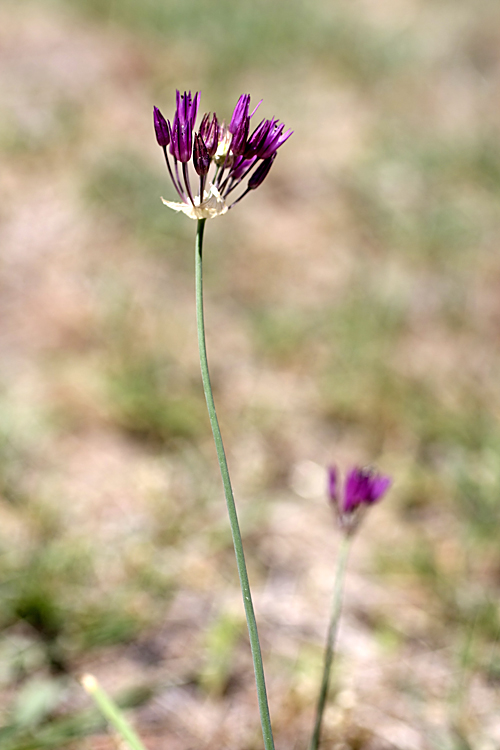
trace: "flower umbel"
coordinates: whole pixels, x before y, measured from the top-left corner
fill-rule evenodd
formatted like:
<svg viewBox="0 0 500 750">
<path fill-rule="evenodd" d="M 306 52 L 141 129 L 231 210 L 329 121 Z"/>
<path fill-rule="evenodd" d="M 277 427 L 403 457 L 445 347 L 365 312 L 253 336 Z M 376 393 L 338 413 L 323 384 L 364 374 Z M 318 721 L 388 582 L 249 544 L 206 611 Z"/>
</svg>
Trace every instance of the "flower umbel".
<svg viewBox="0 0 500 750">
<path fill-rule="evenodd" d="M 200 92 L 186 92 L 182 95 L 176 91 L 176 109 L 172 122 L 165 119 L 158 108 L 154 107 L 154 126 L 158 144 L 162 147 L 170 177 L 181 202 L 173 202 L 162 199 L 167 206 L 196 220 L 210 218 L 224 214 L 252 190 L 260 186 L 269 172 L 280 147 L 291 136 L 293 131 L 284 129 L 277 119 L 263 120 L 250 133 L 250 121 L 261 102 L 249 114 L 250 96 L 246 94 L 240 97 L 233 112 L 229 127 L 214 114 L 204 114 L 196 133 L 195 126 L 200 100 Z M 197 191 L 192 190 L 190 177 L 196 178 L 198 185 Z M 228 199 L 232 193 L 234 199 L 229 204 Z M 189 166 L 191 162 L 193 169 L 190 176 Z M 239 195 L 232 192 L 240 187 Z"/>
<path fill-rule="evenodd" d="M 352 534 L 356 529 L 366 508 L 381 499 L 391 485 L 392 481 L 390 477 L 379 474 L 371 467 L 366 468 L 354 467 L 348 472 L 345 482 L 343 494 L 339 490 L 338 476 L 336 467 L 330 467 L 328 474 L 328 494 L 337 514 L 341 528 L 348 534 Z"/>
</svg>

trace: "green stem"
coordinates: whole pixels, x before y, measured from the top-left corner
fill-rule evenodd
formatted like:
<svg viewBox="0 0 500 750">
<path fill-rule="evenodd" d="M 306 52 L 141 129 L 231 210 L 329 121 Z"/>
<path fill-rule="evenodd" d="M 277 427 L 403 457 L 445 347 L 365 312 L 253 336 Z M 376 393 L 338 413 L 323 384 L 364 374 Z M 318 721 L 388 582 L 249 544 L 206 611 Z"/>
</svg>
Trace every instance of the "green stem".
<svg viewBox="0 0 500 750">
<path fill-rule="evenodd" d="M 84 688 L 91 695 L 101 712 L 107 720 L 115 729 L 131 750 L 145 750 L 144 746 L 119 708 L 100 686 L 96 679 L 91 675 L 84 675 L 81 681 Z"/>
<path fill-rule="evenodd" d="M 317 704 L 315 724 L 309 750 L 318 750 L 320 744 L 323 716 L 328 696 L 330 677 L 336 639 L 342 607 L 342 597 L 348 558 L 353 536 L 345 534 L 342 539 L 338 555 L 334 583 L 334 591 L 330 622 L 326 642 L 322 680 Z"/>
<path fill-rule="evenodd" d="M 202 252 L 205 219 L 200 219 L 197 226 L 195 267 L 196 271 L 196 306 L 199 352 L 203 386 L 218 459 L 220 468 L 230 523 L 248 629 L 254 669 L 265 750 L 274 750 L 274 745 L 258 631 L 252 600 L 236 508 L 220 429 L 217 417 L 210 380 L 206 350 L 203 299 Z"/>
</svg>

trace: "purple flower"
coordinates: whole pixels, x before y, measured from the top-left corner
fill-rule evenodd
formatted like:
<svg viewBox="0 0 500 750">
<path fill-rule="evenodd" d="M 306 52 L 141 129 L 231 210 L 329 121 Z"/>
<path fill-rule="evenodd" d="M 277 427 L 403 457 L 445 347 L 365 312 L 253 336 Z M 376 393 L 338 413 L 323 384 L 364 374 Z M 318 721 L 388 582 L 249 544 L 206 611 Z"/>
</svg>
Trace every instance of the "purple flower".
<svg viewBox="0 0 500 750">
<path fill-rule="evenodd" d="M 291 136 L 293 131 L 289 130 L 283 133 L 284 125 L 280 125 L 278 120 L 274 118 L 271 120 L 263 120 L 254 131 L 248 140 L 247 149 L 245 156 L 249 156 L 255 154 L 260 158 L 264 159 L 272 156 L 283 143 Z"/>
<path fill-rule="evenodd" d="M 348 472 L 342 494 L 339 490 L 339 485 L 336 467 L 330 467 L 328 471 L 328 495 L 337 512 L 341 527 L 351 534 L 356 529 L 359 523 L 363 509 L 381 499 L 391 485 L 392 481 L 390 477 L 379 474 L 371 468 L 354 467 Z"/>
<path fill-rule="evenodd" d="M 185 92 L 182 96 L 178 90 L 176 96 L 177 107 L 173 120 L 170 134 L 171 138 L 170 147 L 170 152 L 174 158 L 182 163 L 186 163 L 191 159 L 192 153 L 192 137 L 200 100 L 200 93 L 198 92 L 192 97 L 191 92 Z M 186 185 L 188 194 L 190 188 Z"/>
<path fill-rule="evenodd" d="M 345 485 L 343 510 L 347 513 L 353 512 L 357 507 L 363 504 L 371 505 L 381 498 L 391 484 L 391 479 L 387 476 L 378 475 L 370 469 L 366 469 L 355 467 L 348 473 Z"/>
<path fill-rule="evenodd" d="M 245 95 L 241 95 L 234 109 L 229 128 L 229 132 L 234 135 L 235 135 L 242 126 L 244 127 L 246 122 L 249 118 L 249 111 L 250 95 L 246 94 Z"/>
<path fill-rule="evenodd" d="M 170 141 L 169 125 L 163 116 L 158 108 L 154 107 L 154 124 L 157 141 L 160 146 L 165 147 L 169 145 Z"/>
<path fill-rule="evenodd" d="M 233 135 L 231 142 L 231 151 L 236 155 L 243 155 L 245 152 L 248 137 L 249 133 L 249 128 L 250 120 L 247 116 L 238 129 Z"/>
<path fill-rule="evenodd" d="M 210 122 L 210 114 L 205 114 L 200 125 L 199 132 L 200 135 L 203 139 L 210 157 L 212 158 L 215 154 L 217 150 L 219 139 L 219 124 L 215 112 Z"/>
<path fill-rule="evenodd" d="M 259 158 L 265 159 L 275 154 L 279 147 L 292 135 L 292 131 L 290 130 L 283 132 L 284 128 L 283 124 L 279 125 L 278 121 L 271 121 L 271 125 L 264 141 L 257 150 L 257 154 Z"/>
<path fill-rule="evenodd" d="M 275 159 L 278 150 L 292 134 L 291 130 L 284 131 L 284 126 L 275 118 L 261 121 L 250 136 L 250 120 L 261 102 L 250 113 L 250 95 L 245 94 L 240 97 L 234 109 L 229 126 L 219 122 L 216 113 L 204 115 L 196 132 L 196 121 L 200 100 L 200 92 L 194 93 L 176 91 L 176 109 L 171 122 L 165 119 L 159 110 L 154 107 L 154 125 L 157 142 L 163 149 L 168 170 L 173 184 L 182 202 L 178 203 L 162 200 L 168 206 L 177 211 L 181 211 L 194 219 L 211 218 L 223 214 L 251 191 L 259 187 L 267 176 Z M 193 190 L 191 186 L 192 179 L 196 180 L 199 189 Z M 232 202 L 228 203 L 228 197 L 235 191 Z"/>
<path fill-rule="evenodd" d="M 263 160 L 262 162 L 249 179 L 248 184 L 248 189 L 251 190 L 255 189 L 260 186 L 269 172 L 276 156 L 276 152 L 269 157 Z"/>
<path fill-rule="evenodd" d="M 251 158 L 246 158 L 242 156 L 238 156 L 234 161 L 231 170 L 231 176 L 233 180 L 239 180 L 243 178 L 250 170 L 255 163 L 258 158 L 255 156 Z"/>
<path fill-rule="evenodd" d="M 200 177 L 208 173 L 210 166 L 210 157 L 206 146 L 202 137 L 196 132 L 195 137 L 193 159 L 194 166 L 197 173 Z"/>
<path fill-rule="evenodd" d="M 175 118 L 171 134 L 170 151 L 174 158 L 182 163 L 186 163 L 191 159 L 192 151 L 192 129 L 190 121 L 182 121 L 178 118 Z"/>
<path fill-rule="evenodd" d="M 197 114 L 200 100 L 201 92 L 197 92 L 193 98 L 190 92 L 185 92 L 182 96 L 178 90 L 176 92 L 176 101 L 177 105 L 176 112 L 176 117 L 183 123 L 189 122 L 193 131 Z"/>
</svg>

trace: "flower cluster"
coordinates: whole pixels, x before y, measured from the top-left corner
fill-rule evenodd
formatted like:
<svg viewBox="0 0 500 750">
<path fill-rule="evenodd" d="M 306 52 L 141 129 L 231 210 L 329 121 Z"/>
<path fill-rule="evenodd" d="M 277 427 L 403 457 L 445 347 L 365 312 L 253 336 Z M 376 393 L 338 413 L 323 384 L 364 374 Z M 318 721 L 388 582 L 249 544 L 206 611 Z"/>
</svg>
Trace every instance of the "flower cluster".
<svg viewBox="0 0 500 750">
<path fill-rule="evenodd" d="M 168 170 L 174 186 L 182 202 L 178 203 L 162 199 L 165 204 L 176 211 L 181 211 L 193 219 L 213 218 L 224 213 L 247 194 L 258 187 L 269 173 L 279 148 L 292 134 L 291 130 L 286 131 L 276 118 L 262 120 L 250 134 L 250 121 L 261 102 L 250 112 L 250 95 L 240 96 L 233 113 L 229 126 L 219 121 L 216 115 L 204 114 L 196 133 L 195 126 L 200 100 L 200 93 L 184 92 L 183 96 L 177 90 L 176 109 L 172 122 L 165 119 L 158 108 L 154 107 L 154 124 L 157 142 L 163 149 Z M 196 193 L 192 188 L 188 164 L 193 166 L 197 176 L 198 187 Z M 239 185 L 248 178 L 245 188 L 229 205 L 228 198 Z M 214 172 L 209 179 L 210 169 Z"/>
<path fill-rule="evenodd" d="M 328 475 L 328 495 L 335 508 L 341 527 L 348 533 L 353 533 L 359 523 L 363 510 L 381 499 L 391 484 L 391 478 L 377 473 L 371 468 L 354 467 L 348 472 L 342 494 L 339 492 L 337 471 L 335 467 L 330 467 Z"/>
</svg>

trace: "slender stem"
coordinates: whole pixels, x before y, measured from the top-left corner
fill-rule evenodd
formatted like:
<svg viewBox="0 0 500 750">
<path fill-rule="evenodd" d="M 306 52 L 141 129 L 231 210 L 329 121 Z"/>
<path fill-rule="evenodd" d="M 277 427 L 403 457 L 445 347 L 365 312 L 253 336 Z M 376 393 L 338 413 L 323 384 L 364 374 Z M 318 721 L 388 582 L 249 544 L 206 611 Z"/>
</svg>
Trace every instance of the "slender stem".
<svg viewBox="0 0 500 750">
<path fill-rule="evenodd" d="M 251 594 L 237 514 L 224 448 L 216 411 L 210 380 L 206 350 L 203 299 L 202 254 L 202 248 L 205 219 L 198 220 L 196 243 L 196 308 L 199 351 L 203 386 L 221 473 L 227 507 L 247 622 L 254 669 L 265 750 L 274 750 L 274 745 L 259 638 Z"/>
<path fill-rule="evenodd" d="M 180 178 L 178 166 L 178 161 L 175 156 L 173 158 L 176 177 L 177 179 L 177 183 L 180 187 L 184 196 L 184 198 L 187 203 L 187 197 L 183 190 L 182 189 L 182 182 Z"/>
<path fill-rule="evenodd" d="M 318 750 L 320 742 L 323 716 L 328 696 L 331 669 L 333 661 L 335 645 L 342 607 L 342 597 L 346 570 L 349 553 L 353 537 L 346 533 L 342 538 L 338 555 L 334 583 L 334 591 L 330 622 L 326 642 L 322 680 L 317 705 L 315 723 L 309 750 Z"/>
<path fill-rule="evenodd" d="M 182 166 L 182 170 L 183 174 L 188 195 L 192 205 L 194 205 L 194 201 L 193 196 L 191 190 L 189 175 L 187 163 L 183 162 Z"/>
<path fill-rule="evenodd" d="M 251 188 L 249 187 L 247 187 L 243 193 L 228 207 L 228 209 L 232 207 L 240 201 L 250 192 Z"/>
<path fill-rule="evenodd" d="M 236 180 L 234 180 L 224 194 L 224 197 L 226 197 L 236 188 L 256 165 L 259 160 L 255 159 L 247 168 L 240 177 Z M 226 186 L 228 179 L 227 177 L 220 191 L 222 193 Z"/>
<path fill-rule="evenodd" d="M 130 750 L 146 750 L 141 741 L 126 719 L 123 713 L 113 700 L 109 697 L 101 687 L 93 675 L 86 674 L 82 677 L 81 682 L 86 691 L 91 695 L 101 712 L 110 724 L 112 725 L 122 738 Z"/>
<path fill-rule="evenodd" d="M 163 147 L 164 156 L 169 173 L 171 179 L 178 194 L 182 201 L 185 201 L 186 197 L 181 189 L 177 183 L 172 171 L 170 164 L 166 147 Z"/>
</svg>

